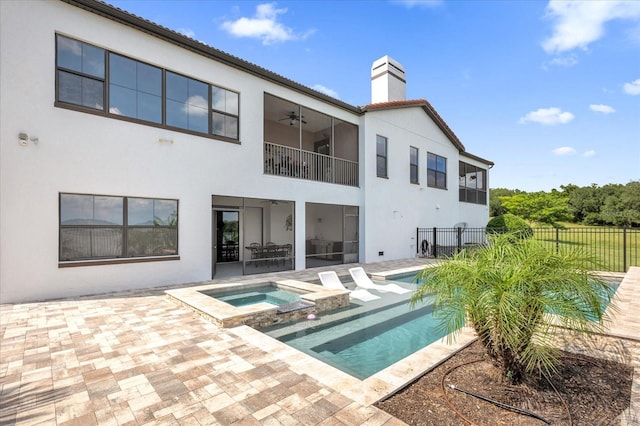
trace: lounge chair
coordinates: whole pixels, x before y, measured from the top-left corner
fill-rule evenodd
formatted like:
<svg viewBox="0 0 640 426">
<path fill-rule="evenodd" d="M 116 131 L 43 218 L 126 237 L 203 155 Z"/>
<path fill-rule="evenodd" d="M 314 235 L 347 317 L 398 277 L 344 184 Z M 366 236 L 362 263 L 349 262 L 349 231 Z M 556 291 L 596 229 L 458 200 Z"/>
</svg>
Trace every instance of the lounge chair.
<svg viewBox="0 0 640 426">
<path fill-rule="evenodd" d="M 354 281 L 358 287 L 365 289 L 372 289 L 377 290 L 383 292 L 390 292 L 398 294 L 402 294 L 410 292 L 411 290 L 392 283 L 383 285 L 379 284 L 375 284 L 368 276 L 362 267 L 357 267 L 353 268 L 350 268 L 349 271 Z"/>
<path fill-rule="evenodd" d="M 351 291 L 345 287 L 339 278 L 335 271 L 327 271 L 325 272 L 319 272 L 318 275 L 323 286 L 328 289 L 333 290 L 345 290 L 349 291 L 349 297 L 363 301 L 369 301 L 381 298 L 371 293 L 365 289 L 358 289 Z"/>
</svg>

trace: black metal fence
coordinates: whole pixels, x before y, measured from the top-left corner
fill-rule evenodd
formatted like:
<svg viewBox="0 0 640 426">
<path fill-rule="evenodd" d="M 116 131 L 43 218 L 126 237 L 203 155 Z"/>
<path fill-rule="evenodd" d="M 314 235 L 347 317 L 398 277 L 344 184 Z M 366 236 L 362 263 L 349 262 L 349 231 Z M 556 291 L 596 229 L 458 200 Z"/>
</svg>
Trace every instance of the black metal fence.
<svg viewBox="0 0 640 426">
<path fill-rule="evenodd" d="M 603 270 L 614 272 L 626 272 L 630 266 L 640 266 L 640 228 L 589 227 L 567 228 L 540 227 L 533 229 L 533 237 L 546 244 L 557 251 L 569 247 L 581 247 L 591 252 L 599 261 Z M 435 228 L 418 228 L 416 236 L 418 241 L 417 256 L 428 257 L 442 258 L 449 257 L 463 249 L 487 244 L 487 228 Z"/>
</svg>

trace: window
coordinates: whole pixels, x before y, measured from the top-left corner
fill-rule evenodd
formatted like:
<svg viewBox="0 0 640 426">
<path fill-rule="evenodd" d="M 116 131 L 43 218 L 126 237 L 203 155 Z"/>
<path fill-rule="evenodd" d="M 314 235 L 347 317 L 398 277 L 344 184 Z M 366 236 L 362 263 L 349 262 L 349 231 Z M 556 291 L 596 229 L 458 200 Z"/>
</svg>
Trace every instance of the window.
<svg viewBox="0 0 640 426">
<path fill-rule="evenodd" d="M 57 70 L 56 105 L 64 107 L 72 106 L 99 113 L 115 118 L 119 117 L 141 121 L 147 124 L 175 129 L 235 141 L 239 140 L 239 93 L 212 85 L 99 48 L 61 35 L 56 35 L 56 64 Z"/>
<path fill-rule="evenodd" d="M 119 55 L 109 53 L 109 113 L 157 123 L 162 123 L 162 70 Z"/>
<path fill-rule="evenodd" d="M 214 86 L 212 86 L 213 99 L 212 110 L 212 118 L 213 126 L 212 131 L 214 135 L 226 137 L 233 139 L 238 139 L 238 121 L 239 97 L 237 93 Z"/>
<path fill-rule="evenodd" d="M 429 187 L 433 187 L 437 188 L 446 189 L 447 188 L 446 181 L 446 177 L 447 161 L 445 157 L 442 157 L 432 153 L 427 153 L 427 183 Z"/>
<path fill-rule="evenodd" d="M 376 155 L 377 177 L 388 177 L 387 162 L 387 148 L 388 142 L 387 138 L 379 135 L 377 135 L 376 140 Z"/>
<path fill-rule="evenodd" d="M 61 102 L 98 110 L 104 110 L 104 90 L 105 54 L 104 50 L 87 44 L 64 37 L 58 36 L 56 40 L 57 60 L 57 99 Z"/>
<path fill-rule="evenodd" d="M 61 193 L 60 199 L 59 261 L 99 260 L 159 256 L 178 256 L 178 200 L 173 200 Z"/>
<path fill-rule="evenodd" d="M 419 159 L 419 152 L 418 148 L 414 147 L 410 147 L 410 182 L 415 184 L 419 184 L 419 175 L 418 177 L 419 167 L 418 163 Z"/>
<path fill-rule="evenodd" d="M 459 162 L 459 201 L 486 205 L 487 201 L 486 176 L 486 170 L 473 165 L 462 162 Z"/>
<path fill-rule="evenodd" d="M 209 87 L 207 84 L 167 71 L 166 74 L 166 124 L 170 126 L 191 130 L 204 133 L 208 131 Z"/>
</svg>

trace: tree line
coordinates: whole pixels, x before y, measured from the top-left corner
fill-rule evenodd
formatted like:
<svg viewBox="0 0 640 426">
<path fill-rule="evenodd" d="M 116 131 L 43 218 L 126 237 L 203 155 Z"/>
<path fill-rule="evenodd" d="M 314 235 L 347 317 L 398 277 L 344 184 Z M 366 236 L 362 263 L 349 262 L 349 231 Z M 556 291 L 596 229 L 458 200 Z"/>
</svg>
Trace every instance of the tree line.
<svg viewBox="0 0 640 426">
<path fill-rule="evenodd" d="M 560 190 L 554 189 L 550 191 L 527 192 L 516 189 L 496 188 L 490 190 L 490 215 L 494 217 L 507 213 L 513 214 L 527 220 L 556 226 L 561 222 L 568 222 L 589 225 L 630 226 L 640 226 L 640 181 L 631 181 L 625 185 L 619 184 L 608 184 L 601 186 L 594 184 L 582 188 L 574 184 L 562 185 Z"/>
</svg>

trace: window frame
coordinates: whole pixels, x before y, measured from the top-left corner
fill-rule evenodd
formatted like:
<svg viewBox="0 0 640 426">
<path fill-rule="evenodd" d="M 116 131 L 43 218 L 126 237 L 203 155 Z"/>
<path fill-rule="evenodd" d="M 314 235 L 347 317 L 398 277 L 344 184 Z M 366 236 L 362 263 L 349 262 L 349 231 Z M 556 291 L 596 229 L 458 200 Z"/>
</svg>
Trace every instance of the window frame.
<svg viewBox="0 0 640 426">
<path fill-rule="evenodd" d="M 447 158 L 431 152 L 427 152 L 427 186 L 434 188 L 447 190 Z M 439 170 L 438 165 L 440 164 L 439 160 L 444 160 L 444 170 Z M 430 167 L 431 161 L 430 157 L 434 156 L 433 157 L 435 162 L 436 167 L 435 169 Z M 432 174 L 435 182 L 431 182 L 431 178 Z M 440 181 L 443 181 L 443 184 L 439 184 Z"/>
<path fill-rule="evenodd" d="M 56 69 L 55 78 L 55 95 L 56 103 L 60 102 L 71 107 L 73 109 L 87 110 L 99 114 L 105 110 L 107 101 L 107 84 L 105 75 L 108 61 L 108 55 L 106 50 L 82 41 L 68 37 L 56 34 L 55 43 L 55 65 Z M 81 47 L 85 45 L 97 49 L 102 50 L 102 76 L 95 75 L 79 70 L 67 67 L 60 64 L 60 45 L 59 36 L 63 37 L 75 43 L 79 43 Z M 84 80 L 88 80 L 102 83 L 102 109 L 81 104 L 68 101 L 59 101 L 60 97 L 61 73 L 63 73 L 79 77 Z"/>
<path fill-rule="evenodd" d="M 384 178 L 388 178 L 388 138 L 384 136 L 377 134 L 376 137 L 376 173 L 377 177 Z M 384 169 L 381 173 L 378 167 L 379 160 L 383 160 L 384 164 Z M 384 153 L 381 153 L 379 149 L 379 142 L 384 141 Z"/>
<path fill-rule="evenodd" d="M 177 199 L 91 194 L 72 193 L 60 192 L 58 196 L 58 229 L 59 233 L 58 244 L 58 266 L 61 268 L 65 267 L 95 265 L 119 263 L 131 263 L 170 260 L 179 260 L 179 200 Z M 64 196 L 92 197 L 92 208 L 95 208 L 96 197 L 109 198 L 121 201 L 119 215 L 113 217 L 119 218 L 119 223 L 87 223 L 63 224 L 63 200 Z M 119 231 L 121 236 L 119 252 L 114 255 L 96 255 L 92 253 L 88 256 L 79 256 L 64 258 L 63 253 L 65 248 L 63 240 L 65 231 L 73 229 L 86 231 L 107 230 Z M 129 224 L 129 204 L 129 200 L 152 200 L 152 213 L 155 213 L 155 201 L 175 203 L 175 214 L 169 215 L 168 224 L 159 223 L 154 217 L 151 224 Z M 172 240 L 167 247 L 176 246 L 169 254 L 131 254 L 130 242 L 134 241 L 133 232 L 146 229 L 157 230 L 169 230 L 169 236 Z M 104 221 L 93 218 L 98 222 Z M 90 252 L 95 248 L 91 247 Z"/>
<path fill-rule="evenodd" d="M 420 184 L 419 175 L 419 148 L 410 145 L 410 152 L 409 171 L 410 183 L 415 184 Z M 415 180 L 413 177 L 415 174 Z M 415 158 L 415 163 L 414 161 Z"/>
<path fill-rule="evenodd" d="M 240 93 L 218 85 L 210 84 L 210 103 L 209 110 L 210 132 L 214 137 L 224 140 L 234 141 L 239 140 L 240 134 L 240 119 L 239 115 L 240 111 Z M 222 90 L 228 92 L 235 93 L 237 96 L 237 110 L 235 114 L 215 108 L 214 107 L 214 95 L 215 89 Z M 235 130 L 236 138 L 231 137 L 224 135 L 214 134 L 214 115 L 219 114 L 227 118 L 234 118 L 236 121 Z"/>
<path fill-rule="evenodd" d="M 63 34 L 55 33 L 55 99 L 54 106 L 61 108 L 77 111 L 164 129 L 174 130 L 180 132 L 217 140 L 239 144 L 241 136 L 240 129 L 241 93 L 217 84 L 209 83 L 173 70 L 143 61 Z M 121 115 L 110 112 L 110 67 L 109 60 L 111 55 L 116 55 L 143 65 L 159 69 L 161 73 L 161 117 L 160 122 L 149 121 L 135 117 Z M 207 84 L 209 96 L 207 115 L 207 131 L 203 132 L 167 124 L 167 72 L 198 82 Z M 59 48 L 60 38 L 101 50 L 104 54 L 102 79 L 80 71 L 64 67 L 59 64 Z M 102 108 L 94 108 L 89 106 L 71 102 L 60 99 L 61 72 L 96 81 L 100 81 L 103 85 L 102 90 L 103 97 L 102 102 Z M 232 137 L 214 134 L 212 119 L 213 114 L 221 112 L 213 109 L 212 91 L 217 88 L 234 93 L 237 97 L 237 115 L 227 114 L 227 116 L 232 117 L 236 120 L 236 137 Z"/>
<path fill-rule="evenodd" d="M 487 181 L 487 169 L 485 169 L 475 165 L 461 161 L 459 161 L 459 201 L 481 205 L 487 205 L 487 194 L 488 192 L 486 183 Z M 474 173 L 476 177 L 474 186 L 467 185 L 467 176 L 469 176 Z M 482 172 L 482 177 L 480 181 L 483 188 L 478 188 L 477 180 L 478 172 Z"/>
</svg>

